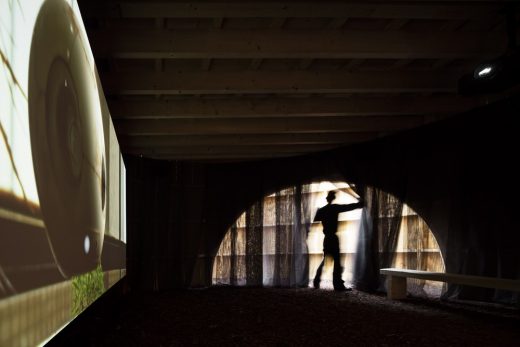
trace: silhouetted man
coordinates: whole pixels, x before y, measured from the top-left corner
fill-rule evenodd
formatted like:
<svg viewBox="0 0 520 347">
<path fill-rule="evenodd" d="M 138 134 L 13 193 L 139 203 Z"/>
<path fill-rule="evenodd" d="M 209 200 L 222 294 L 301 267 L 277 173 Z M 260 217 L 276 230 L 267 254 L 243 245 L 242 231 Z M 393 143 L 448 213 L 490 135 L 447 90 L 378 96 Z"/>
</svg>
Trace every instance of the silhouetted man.
<svg viewBox="0 0 520 347">
<path fill-rule="evenodd" d="M 324 265 L 325 259 L 328 256 L 332 257 L 334 262 L 333 277 L 333 285 L 335 290 L 340 291 L 347 290 L 341 277 L 342 273 L 342 268 L 340 263 L 339 242 L 338 238 L 336 234 L 338 226 L 338 214 L 363 207 L 361 202 L 349 204 L 332 204 L 336 194 L 334 191 L 330 191 L 326 198 L 328 204 L 317 211 L 314 221 L 321 221 L 323 226 L 323 232 L 325 235 L 323 249 L 324 257 L 320 265 L 317 270 L 313 283 L 315 288 L 319 288 L 322 270 Z"/>
</svg>

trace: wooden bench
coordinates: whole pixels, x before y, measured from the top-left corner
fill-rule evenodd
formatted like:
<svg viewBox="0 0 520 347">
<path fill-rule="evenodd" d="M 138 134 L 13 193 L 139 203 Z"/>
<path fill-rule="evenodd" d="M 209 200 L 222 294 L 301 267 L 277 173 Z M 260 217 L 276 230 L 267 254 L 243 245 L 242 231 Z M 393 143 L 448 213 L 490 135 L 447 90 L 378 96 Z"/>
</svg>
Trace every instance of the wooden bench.
<svg viewBox="0 0 520 347">
<path fill-rule="evenodd" d="M 497 278 L 455 274 L 424 271 L 394 268 L 385 268 L 380 270 L 380 274 L 387 276 L 387 297 L 390 299 L 402 299 L 406 297 L 407 288 L 406 283 L 406 277 L 414 278 L 433 281 L 437 281 L 463 285 L 491 288 L 520 292 L 520 280 L 516 280 Z"/>
</svg>

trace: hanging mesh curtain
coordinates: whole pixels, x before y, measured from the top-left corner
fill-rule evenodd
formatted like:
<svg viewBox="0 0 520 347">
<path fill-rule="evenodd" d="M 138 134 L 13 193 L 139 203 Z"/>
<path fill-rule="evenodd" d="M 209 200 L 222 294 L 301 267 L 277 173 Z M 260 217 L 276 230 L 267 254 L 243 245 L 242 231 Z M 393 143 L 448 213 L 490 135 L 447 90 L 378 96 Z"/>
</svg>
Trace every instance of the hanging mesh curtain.
<svg viewBox="0 0 520 347">
<path fill-rule="evenodd" d="M 317 267 L 323 257 L 321 251 L 323 238 L 321 224 L 312 222 L 317 209 L 325 204 L 325 195 L 331 187 L 338 192 L 338 197 L 344 194 L 346 200 L 337 199 L 334 203 L 347 203 L 357 201 L 352 188 L 347 185 L 327 185 L 325 190 L 318 184 L 289 187 L 258 201 L 240 216 L 226 234 L 214 262 L 212 283 L 245 286 L 306 287 L 313 278 Z M 341 262 L 344 269 L 343 279 L 360 289 L 368 291 L 384 290 L 384 279 L 378 274 L 381 267 L 397 267 L 444 272 L 444 267 L 438 246 L 432 233 L 422 219 L 396 198 L 377 189 L 369 187 L 361 189 L 357 193 L 364 198 L 365 208 L 347 217 L 340 217 L 338 234 L 340 241 Z M 416 280 L 410 281 L 409 290 L 417 294 L 440 295 L 442 285 Z"/>
</svg>

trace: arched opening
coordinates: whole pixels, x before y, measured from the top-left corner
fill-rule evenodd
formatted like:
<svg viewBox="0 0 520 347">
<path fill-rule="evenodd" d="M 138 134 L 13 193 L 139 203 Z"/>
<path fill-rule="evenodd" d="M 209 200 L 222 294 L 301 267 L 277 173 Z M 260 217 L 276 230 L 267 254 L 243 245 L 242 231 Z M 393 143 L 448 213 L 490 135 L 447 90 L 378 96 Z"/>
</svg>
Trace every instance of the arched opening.
<svg viewBox="0 0 520 347">
<path fill-rule="evenodd" d="M 329 191 L 336 191 L 336 198 L 333 204 L 349 204 L 358 202 L 359 196 L 353 188 L 346 183 L 323 181 L 305 185 L 290 187 L 276 192 L 263 198 L 241 214 L 225 234 L 213 263 L 212 283 L 243 286 L 262 286 L 305 287 L 312 284 L 317 269 L 323 258 L 323 245 L 324 237 L 322 224 L 314 221 L 316 211 L 327 203 L 326 196 Z M 377 222 L 385 227 L 380 229 L 377 237 L 380 241 L 377 247 L 380 254 L 389 253 L 390 266 L 394 267 L 442 272 L 445 270 L 442 255 L 434 235 L 421 217 L 405 204 L 401 203 L 396 225 L 397 231 L 392 237 L 390 249 L 386 238 L 390 237 L 384 231 L 390 223 L 388 211 L 380 208 L 375 211 Z M 342 278 L 347 286 L 352 286 L 356 279 L 356 272 L 366 260 L 362 256 L 362 243 L 366 241 L 363 233 L 367 217 L 361 208 L 338 214 L 338 236 L 340 248 L 340 261 L 342 268 Z M 432 296 L 440 296 L 443 287 L 441 283 L 418 280 L 410 280 L 409 291 Z M 332 260 L 327 257 L 321 278 L 321 288 L 332 288 Z M 398 200 L 389 194 L 377 190 L 378 200 Z"/>
</svg>

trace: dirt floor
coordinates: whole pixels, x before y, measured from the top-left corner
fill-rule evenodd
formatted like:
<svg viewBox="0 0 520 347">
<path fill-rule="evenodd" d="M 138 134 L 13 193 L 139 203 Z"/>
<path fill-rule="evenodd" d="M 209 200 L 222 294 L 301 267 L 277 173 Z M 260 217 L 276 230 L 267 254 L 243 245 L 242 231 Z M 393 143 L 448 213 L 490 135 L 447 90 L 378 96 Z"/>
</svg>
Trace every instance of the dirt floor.
<svg viewBox="0 0 520 347">
<path fill-rule="evenodd" d="M 286 346 L 312 345 L 337 346 L 520 346 L 520 311 L 518 307 L 507 307 L 488 304 L 475 304 L 418 298 L 411 298 L 401 301 L 390 301 L 383 296 L 354 291 L 337 293 L 331 290 L 212 287 L 205 289 L 172 291 L 156 293 L 129 293 L 115 305 L 92 310 L 76 324 L 72 324 L 52 343 L 97 346 L 169 346 L 192 345 L 231 346 L 237 345 Z"/>
</svg>

